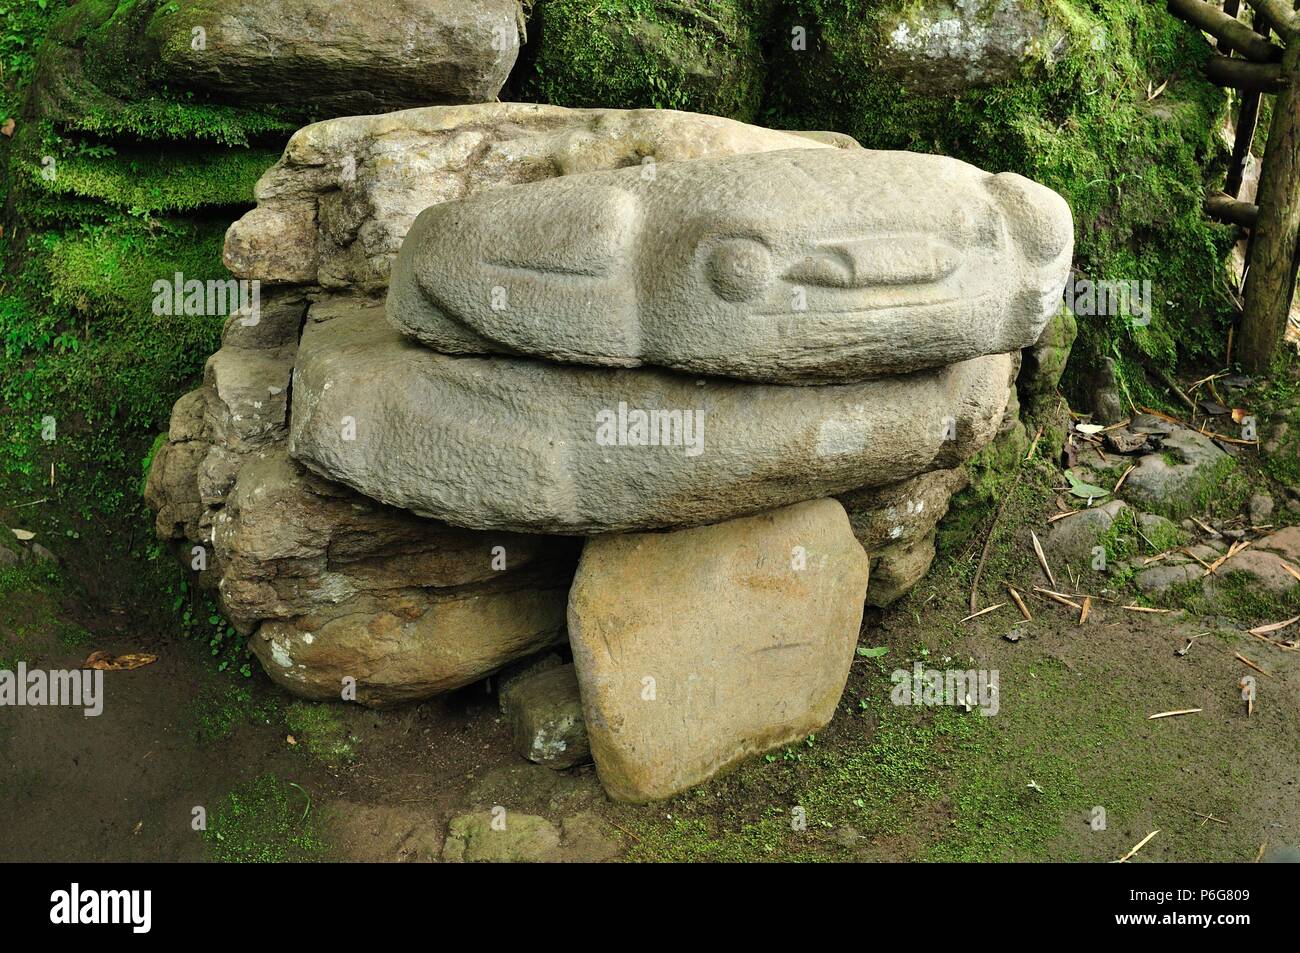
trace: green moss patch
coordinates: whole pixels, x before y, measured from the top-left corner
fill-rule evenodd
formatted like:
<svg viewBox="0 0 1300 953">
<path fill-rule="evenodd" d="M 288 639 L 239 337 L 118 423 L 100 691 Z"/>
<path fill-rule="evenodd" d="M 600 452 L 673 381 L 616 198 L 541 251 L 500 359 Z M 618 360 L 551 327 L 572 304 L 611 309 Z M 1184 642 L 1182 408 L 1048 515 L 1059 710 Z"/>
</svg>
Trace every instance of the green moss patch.
<svg viewBox="0 0 1300 953">
<path fill-rule="evenodd" d="M 297 784 L 284 781 L 271 774 L 265 774 L 242 785 L 230 793 L 222 804 L 210 814 L 203 838 L 211 860 L 229 863 L 276 863 L 320 860 L 326 848 L 318 829 L 312 802 L 308 793 Z"/>
<path fill-rule="evenodd" d="M 526 76 L 522 90 L 527 97 L 562 106 L 616 108 L 667 108 L 708 113 L 749 121 L 757 114 L 762 94 L 764 71 L 761 38 L 773 0 L 721 0 L 707 4 L 690 1 L 665 3 L 648 0 L 537 0 L 530 27 L 533 40 L 531 76 Z"/>
</svg>

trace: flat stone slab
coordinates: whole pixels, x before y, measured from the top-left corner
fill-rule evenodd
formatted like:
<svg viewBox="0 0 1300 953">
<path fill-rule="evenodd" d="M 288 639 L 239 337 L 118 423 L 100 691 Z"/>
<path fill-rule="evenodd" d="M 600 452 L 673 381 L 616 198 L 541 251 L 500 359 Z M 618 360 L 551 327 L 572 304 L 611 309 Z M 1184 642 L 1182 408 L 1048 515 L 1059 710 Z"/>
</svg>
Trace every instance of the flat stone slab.
<svg viewBox="0 0 1300 953">
<path fill-rule="evenodd" d="M 752 756 L 806 737 L 830 721 L 845 686 L 857 641 L 867 583 L 867 559 L 838 501 L 818 500 L 711 526 L 669 532 L 596 537 L 587 542 L 569 598 L 568 624 L 590 744 L 602 785 L 617 800 L 643 802 L 672 796 Z"/>
<path fill-rule="evenodd" d="M 293 134 L 280 160 L 261 177 L 256 188 L 257 207 L 244 215 L 226 234 L 225 263 L 236 276 L 271 283 L 307 284 L 372 293 L 386 289 L 392 264 L 415 217 L 427 207 L 493 188 L 585 172 L 681 161 L 705 157 L 781 149 L 857 148 L 849 137 L 776 131 L 720 117 L 661 109 L 572 109 L 544 104 L 483 102 L 471 105 L 429 107 L 375 115 L 351 115 L 308 125 Z"/>
<path fill-rule="evenodd" d="M 474 102 L 497 97 L 519 54 L 519 8 L 515 0 L 370 0 L 365 4 L 334 0 L 279 0 L 274 5 L 256 0 L 174 0 L 159 9 L 147 26 L 147 41 L 157 45 L 160 78 L 171 85 L 206 90 L 244 102 L 313 104 L 323 111 L 358 113 L 443 102 Z M 201 48 L 193 31 L 200 26 L 204 31 Z"/>
<path fill-rule="evenodd" d="M 375 318 L 374 309 L 307 323 L 295 368 L 290 453 L 307 467 L 382 502 L 459 526 L 575 535 L 706 523 L 958 466 L 993 437 L 1008 399 L 1009 356 L 994 355 L 943 368 L 861 384 L 810 388 L 747 384 L 646 369 L 596 369 L 504 358 L 451 357 L 426 349 Z"/>
<path fill-rule="evenodd" d="M 1070 209 L 1057 193 L 1013 173 L 990 174 L 950 157 L 899 152 L 804 148 L 583 174 L 491 190 L 428 208 L 417 217 L 399 252 L 389 289 L 387 313 L 397 327 L 438 351 L 454 354 L 526 354 L 566 363 L 621 367 L 656 366 L 762 382 L 825 383 L 856 381 L 946 365 L 1033 345 L 1058 307 L 1070 264 L 1074 228 Z"/>
</svg>

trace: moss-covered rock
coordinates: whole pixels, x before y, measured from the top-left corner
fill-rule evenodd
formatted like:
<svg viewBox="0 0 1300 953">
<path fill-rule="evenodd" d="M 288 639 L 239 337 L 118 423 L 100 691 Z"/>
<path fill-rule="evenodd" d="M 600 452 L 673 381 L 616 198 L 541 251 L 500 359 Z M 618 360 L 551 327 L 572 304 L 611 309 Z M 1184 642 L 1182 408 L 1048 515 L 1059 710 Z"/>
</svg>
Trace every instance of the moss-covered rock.
<svg viewBox="0 0 1300 953">
<path fill-rule="evenodd" d="M 1057 388 L 1066 367 L 1077 332 L 1076 320 L 1068 308 L 1062 306 L 1049 322 L 1034 345 L 1023 350 L 1021 368 L 1015 385 L 1024 416 L 1038 419 L 1052 409 L 1056 400 Z"/>
<path fill-rule="evenodd" d="M 532 46 L 531 73 L 522 77 L 521 92 L 526 98 L 569 107 L 668 108 L 715 114 L 748 121 L 756 116 L 762 95 L 765 70 L 761 41 L 775 0 L 676 0 L 667 3 L 648 0 L 537 0 L 529 26 Z"/>
<path fill-rule="evenodd" d="M 1018 79 L 1026 67 L 1052 64 L 1064 46 L 1068 28 L 1054 3 L 1044 0 L 911 0 L 902 4 L 878 4 L 886 9 L 874 24 L 875 71 L 900 83 L 911 95 L 951 95 L 979 87 Z"/>
<path fill-rule="evenodd" d="M 1201 207 L 1207 186 L 1223 173 L 1223 148 L 1216 133 L 1227 102 L 1224 93 L 1203 80 L 1202 65 L 1210 49 L 1201 36 L 1167 14 L 1163 5 L 1117 0 L 1021 0 L 1020 7 L 1037 7 L 1045 20 L 1043 36 L 1060 37 L 992 84 L 980 80 L 955 93 L 933 94 L 900 81 L 889 69 L 893 31 L 936 3 L 913 0 L 788 0 L 776 16 L 775 35 L 784 23 L 804 24 L 809 34 L 806 52 L 773 43 L 763 122 L 780 127 L 830 128 L 851 134 L 869 148 L 909 149 L 954 155 L 993 171 L 1012 170 L 1048 185 L 1068 199 L 1076 219 L 1076 268 L 1092 281 L 1150 281 L 1150 314 L 1135 314 L 1127 303 L 1112 314 L 1079 315 L 1079 340 L 1065 380 L 1067 392 L 1079 402 L 1078 373 L 1107 356 L 1115 357 L 1124 385 L 1140 403 L 1158 398 L 1143 376 L 1141 359 L 1170 368 L 1178 356 L 1220 358 L 1229 317 L 1222 264 L 1232 236 L 1230 230 L 1207 223 Z"/>
</svg>

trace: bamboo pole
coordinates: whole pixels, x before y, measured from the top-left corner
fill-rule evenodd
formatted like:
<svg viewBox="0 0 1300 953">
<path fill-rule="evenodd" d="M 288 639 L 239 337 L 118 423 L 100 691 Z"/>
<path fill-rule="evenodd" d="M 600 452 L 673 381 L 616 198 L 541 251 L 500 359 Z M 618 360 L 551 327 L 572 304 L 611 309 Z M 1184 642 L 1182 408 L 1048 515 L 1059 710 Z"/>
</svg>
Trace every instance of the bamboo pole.
<svg viewBox="0 0 1300 953">
<path fill-rule="evenodd" d="M 1168 0 L 1168 9 L 1173 15 L 1214 36 L 1223 45 L 1249 59 L 1258 62 L 1273 62 L 1281 59 L 1282 50 L 1252 28 L 1203 0 Z"/>
<path fill-rule="evenodd" d="M 1276 97 L 1257 197 L 1258 213 L 1244 292 L 1245 304 L 1238 347 L 1241 363 L 1249 373 L 1267 372 L 1285 331 L 1295 286 L 1298 240 L 1300 236 L 1300 90 L 1295 82 L 1287 82 Z M 1283 38 L 1287 50 L 1281 68 L 1288 80 L 1300 76 L 1300 31 L 1296 31 L 1294 16 L 1282 21 L 1292 25 Z M 1263 0 L 1248 0 L 1260 11 Z"/>
<path fill-rule="evenodd" d="M 1247 90 L 1255 90 L 1265 93 L 1279 93 L 1283 85 L 1281 65 L 1276 63 L 1263 64 L 1250 62 L 1245 60 L 1214 55 L 1207 64 L 1206 69 L 1207 78 L 1216 85 Z"/>
</svg>

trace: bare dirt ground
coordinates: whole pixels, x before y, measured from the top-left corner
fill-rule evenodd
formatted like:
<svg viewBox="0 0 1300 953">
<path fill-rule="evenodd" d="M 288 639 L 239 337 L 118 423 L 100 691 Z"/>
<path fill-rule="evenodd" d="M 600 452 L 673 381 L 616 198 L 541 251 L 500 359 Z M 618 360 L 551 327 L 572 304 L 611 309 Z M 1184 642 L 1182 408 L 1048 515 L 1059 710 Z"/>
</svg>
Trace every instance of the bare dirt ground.
<svg viewBox="0 0 1300 953">
<path fill-rule="evenodd" d="M 29 666 L 76 667 L 91 649 L 157 652 L 160 661 L 135 671 L 107 672 L 105 713 L 94 719 L 68 708 L 0 708 L 0 860 L 354 859 L 372 862 L 439 859 L 450 817 L 496 806 L 562 823 L 577 816 L 599 819 L 566 859 L 693 860 L 1113 860 L 1158 828 L 1135 862 L 1191 860 L 1251 861 L 1264 845 L 1300 844 L 1300 654 L 1273 647 L 1223 620 L 1131 612 L 1101 601 L 1081 626 L 1073 610 L 1036 598 L 1028 623 L 1010 606 L 965 623 L 967 559 L 955 556 L 900 605 L 868 616 L 860 645 L 887 653 L 857 659 L 836 718 L 823 733 L 671 801 L 643 808 L 607 801 L 590 766 L 558 773 L 517 758 L 494 697 L 483 684 L 432 702 L 381 713 L 342 705 L 295 705 L 257 673 L 250 679 L 214 672 L 201 651 L 164 633 L 138 633 L 120 616 L 104 627 L 85 617 L 91 643 L 69 646 L 52 630 L 28 641 Z M 991 718 L 958 706 L 891 705 L 891 671 L 926 666 L 999 671 L 999 711 Z M 1238 682 L 1243 674 L 1257 674 L 1258 701 L 1248 717 Z M 208 835 L 193 829 L 194 807 L 207 809 Z M 1149 714 L 1198 707 L 1198 713 L 1152 721 Z M 37 610 L 10 600 L 9 610 L 32 616 Z M 1252 672 L 1236 655 L 1240 653 L 1269 673 Z M 1175 653 L 1197 635 L 1186 656 Z M 1005 571 L 1029 573 L 1024 562 Z"/>
</svg>

